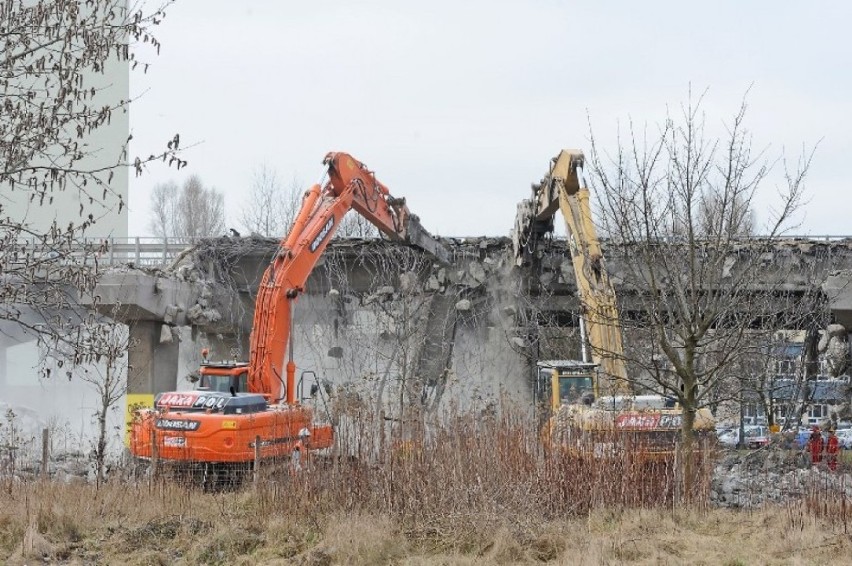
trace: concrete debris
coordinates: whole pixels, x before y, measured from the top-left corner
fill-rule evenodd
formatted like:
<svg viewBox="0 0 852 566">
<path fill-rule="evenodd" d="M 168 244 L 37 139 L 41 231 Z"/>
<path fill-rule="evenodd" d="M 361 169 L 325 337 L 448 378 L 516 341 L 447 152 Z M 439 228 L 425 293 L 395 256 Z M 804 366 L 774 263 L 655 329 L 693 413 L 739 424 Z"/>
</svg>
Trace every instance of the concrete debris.
<svg viewBox="0 0 852 566">
<path fill-rule="evenodd" d="M 161 327 L 160 337 L 159 341 L 161 344 L 165 343 L 169 343 L 173 342 L 173 336 L 171 328 L 168 324 L 163 324 Z"/>
<path fill-rule="evenodd" d="M 337 289 L 332 288 L 332 289 L 329 290 L 328 295 L 328 296 L 332 298 L 336 298 L 339 297 L 340 293 Z"/>
<path fill-rule="evenodd" d="M 401 291 L 408 293 L 414 291 L 417 285 L 417 274 L 410 272 L 404 272 L 399 277 L 399 284 Z"/>
<path fill-rule="evenodd" d="M 455 304 L 456 310 L 464 312 L 470 310 L 472 306 L 471 301 L 467 299 L 463 299 L 459 301 Z"/>
<path fill-rule="evenodd" d="M 384 302 L 388 301 L 392 299 L 395 292 L 394 287 L 390 286 L 383 286 L 378 288 L 375 292 L 369 295 L 364 298 L 364 304 L 367 305 L 376 302 Z"/>
<path fill-rule="evenodd" d="M 849 365 L 850 352 L 850 348 L 847 331 L 843 325 L 837 324 L 830 324 L 822 334 L 817 346 L 818 351 L 823 355 L 827 366 L 829 375 L 836 377 L 843 375 Z"/>
<path fill-rule="evenodd" d="M 848 474 L 838 474 L 822 468 L 812 468 L 800 452 L 770 447 L 745 453 L 734 451 L 727 453 L 716 466 L 711 484 L 710 501 L 719 507 L 742 508 L 757 508 L 767 503 L 782 504 L 802 497 L 815 487 L 845 493 L 847 498 L 852 497 L 852 477 Z"/>
<path fill-rule="evenodd" d="M 512 337 L 510 341 L 512 345 L 516 348 L 527 348 L 528 344 L 527 343 L 523 338 L 519 337 Z"/>
<path fill-rule="evenodd" d="M 425 287 L 427 291 L 438 291 L 443 288 L 439 280 L 435 275 L 431 275 L 428 279 L 426 283 Z"/>
<path fill-rule="evenodd" d="M 170 324 L 174 323 L 178 315 L 181 310 L 177 305 L 168 305 L 164 312 L 163 318 L 163 322 Z"/>
<path fill-rule="evenodd" d="M 726 279 L 732 277 L 732 270 L 737 261 L 737 256 L 731 255 L 726 257 L 724 262 L 723 267 L 722 277 Z"/>
<path fill-rule="evenodd" d="M 836 337 L 845 338 L 847 335 L 847 330 L 843 325 L 839 324 L 829 324 L 826 330 L 827 334 L 832 337 Z"/>
<path fill-rule="evenodd" d="M 187 317 L 192 325 L 204 325 L 217 322 L 222 318 L 220 313 L 215 309 L 208 308 L 206 309 L 197 303 L 191 307 L 187 312 Z"/>
<path fill-rule="evenodd" d="M 185 281 L 189 281 L 189 273 L 195 271 L 195 266 L 190 261 L 178 267 L 176 274 L 178 279 Z"/>
<path fill-rule="evenodd" d="M 472 279 L 478 284 L 484 283 L 486 279 L 486 273 L 481 263 L 474 262 L 469 265 L 468 270 Z"/>
<path fill-rule="evenodd" d="M 573 264 L 570 260 L 566 260 L 561 262 L 559 266 L 559 270 L 561 277 L 561 282 L 566 283 L 575 283 L 576 279 Z"/>
<path fill-rule="evenodd" d="M 446 284 L 447 280 L 447 269 L 443 267 L 442 267 L 437 270 L 437 272 L 434 276 L 436 277 L 438 282 L 442 285 Z"/>
</svg>

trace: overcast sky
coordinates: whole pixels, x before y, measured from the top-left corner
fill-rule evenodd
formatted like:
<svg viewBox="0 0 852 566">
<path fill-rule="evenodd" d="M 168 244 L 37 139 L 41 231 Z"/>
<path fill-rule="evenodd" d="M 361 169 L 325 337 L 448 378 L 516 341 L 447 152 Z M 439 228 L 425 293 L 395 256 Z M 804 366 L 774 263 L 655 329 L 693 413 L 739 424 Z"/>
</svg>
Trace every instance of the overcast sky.
<svg viewBox="0 0 852 566">
<path fill-rule="evenodd" d="M 179 174 L 162 166 L 131 182 L 130 235 L 148 234 L 148 203 L 153 184 L 195 173 L 225 194 L 229 226 L 239 227 L 239 214 L 254 169 L 265 162 L 283 178 L 310 185 L 322 175 L 321 159 L 330 150 L 348 152 L 368 165 L 395 196 L 403 196 L 428 230 L 444 236 L 509 235 L 517 205 L 561 148 L 589 149 L 589 122 L 604 148 L 613 148 L 618 121 L 656 124 L 687 99 L 690 82 L 696 92 L 708 89 L 704 105 L 710 126 L 721 132 L 750 85 L 748 122 L 757 146 L 793 157 L 820 141 L 808 185 L 811 198 L 798 233 L 852 234 L 852 197 L 847 195 L 852 134 L 852 2 L 711 1 L 697 2 L 429 1 L 290 2 L 277 0 L 177 0 L 157 33 L 163 49 L 146 74 L 133 74 L 132 90 L 142 96 L 130 112 L 136 152 L 149 153 L 179 131 L 183 145 L 197 144 L 184 155 L 190 166 Z"/>
</svg>

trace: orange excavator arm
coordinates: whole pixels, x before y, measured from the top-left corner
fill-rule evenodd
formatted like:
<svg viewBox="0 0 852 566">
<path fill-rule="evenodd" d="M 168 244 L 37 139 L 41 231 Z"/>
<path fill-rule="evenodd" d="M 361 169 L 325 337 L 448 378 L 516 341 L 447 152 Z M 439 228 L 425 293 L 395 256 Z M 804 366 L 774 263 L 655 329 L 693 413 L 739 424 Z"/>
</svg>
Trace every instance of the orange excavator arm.
<svg viewBox="0 0 852 566">
<path fill-rule="evenodd" d="M 248 371 L 248 391 L 269 395 L 272 401 L 281 399 L 282 374 L 286 374 L 286 402 L 291 405 L 296 404 L 295 371 L 292 342 L 292 309 L 307 280 L 347 212 L 353 208 L 392 240 L 408 243 L 422 248 L 446 263 L 448 254 L 439 241 L 422 229 L 416 216 L 411 214 L 402 198 L 395 198 L 365 165 L 347 153 L 328 153 L 323 162 L 328 168 L 328 181 L 324 186 L 314 185 L 305 195 L 302 206 L 289 233 L 282 241 L 279 249 L 263 276 L 256 301 Z M 286 351 L 289 359 L 283 368 Z"/>
</svg>

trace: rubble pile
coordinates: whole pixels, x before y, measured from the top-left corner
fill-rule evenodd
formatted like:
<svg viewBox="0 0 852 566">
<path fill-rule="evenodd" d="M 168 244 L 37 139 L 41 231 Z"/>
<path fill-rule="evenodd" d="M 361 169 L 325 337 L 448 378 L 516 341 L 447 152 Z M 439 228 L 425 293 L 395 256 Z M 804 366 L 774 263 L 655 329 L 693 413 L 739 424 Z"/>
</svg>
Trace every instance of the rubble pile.
<svg viewBox="0 0 852 566">
<path fill-rule="evenodd" d="M 852 477 L 849 473 L 833 472 L 822 466 L 811 467 L 808 458 L 799 451 L 771 447 L 747 452 L 732 451 L 725 453 L 715 468 L 711 485 L 710 500 L 716 506 L 730 508 L 756 508 L 768 504 L 782 504 L 794 501 L 815 493 L 852 497 Z"/>
<path fill-rule="evenodd" d="M 40 418 L 36 411 L 22 406 L 0 402 L 0 479 L 16 482 L 34 480 L 40 476 L 42 467 L 42 430 L 47 428 L 51 439 L 49 449 L 48 474 L 51 479 L 65 483 L 76 481 L 95 481 L 95 464 L 93 455 L 85 449 L 91 445 L 91 440 L 69 439 L 59 434 L 61 432 Z M 115 467 L 107 465 L 106 476 Z"/>
</svg>

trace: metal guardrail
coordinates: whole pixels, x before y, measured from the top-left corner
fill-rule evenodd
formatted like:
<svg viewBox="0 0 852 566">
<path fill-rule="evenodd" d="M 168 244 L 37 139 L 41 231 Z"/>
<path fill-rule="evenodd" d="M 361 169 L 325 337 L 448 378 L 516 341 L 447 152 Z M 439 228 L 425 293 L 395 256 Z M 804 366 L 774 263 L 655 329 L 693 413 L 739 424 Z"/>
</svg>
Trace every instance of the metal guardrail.
<svg viewBox="0 0 852 566">
<path fill-rule="evenodd" d="M 77 264 L 92 264 L 96 262 L 102 266 L 115 266 L 132 264 L 136 266 L 153 267 L 162 267 L 168 265 L 183 251 L 194 244 L 191 240 L 180 238 L 140 237 L 110 238 L 83 238 L 74 242 L 70 249 L 65 245 L 62 250 L 52 250 L 50 246 L 42 243 L 38 239 L 30 238 L 18 240 L 21 247 L 39 250 L 39 260 L 44 261 L 72 261 Z"/>
<path fill-rule="evenodd" d="M 92 263 L 96 261 L 103 266 L 114 266 L 132 264 L 136 266 L 153 267 L 162 267 L 168 265 L 183 251 L 194 244 L 193 240 L 182 238 L 142 237 L 108 238 L 84 238 L 75 242 L 75 246 L 79 251 L 69 252 L 75 263 Z M 838 242 L 852 239 L 852 235 L 787 235 L 777 239 L 783 241 L 791 241 Z M 478 255 L 478 250 L 459 250 L 451 246 L 451 257 L 453 261 Z M 42 252 L 42 259 L 55 260 L 70 256 L 68 252 L 57 252 L 52 256 L 50 251 Z M 20 239 L 22 246 L 35 248 L 45 245 L 37 243 L 37 239 Z M 453 237 L 457 241 L 467 241 L 488 240 L 490 237 L 473 237 L 467 238 Z M 761 236 L 755 236 L 754 240 L 759 240 Z M 564 238 L 555 238 L 557 242 Z M 86 251 L 94 249 L 99 251 Z"/>
</svg>

